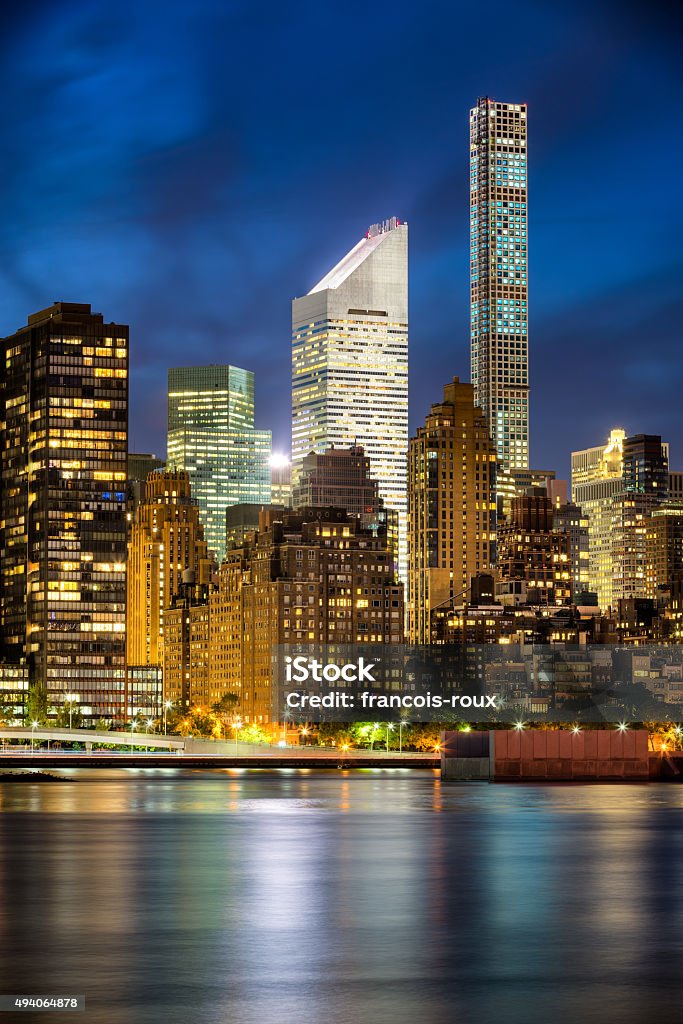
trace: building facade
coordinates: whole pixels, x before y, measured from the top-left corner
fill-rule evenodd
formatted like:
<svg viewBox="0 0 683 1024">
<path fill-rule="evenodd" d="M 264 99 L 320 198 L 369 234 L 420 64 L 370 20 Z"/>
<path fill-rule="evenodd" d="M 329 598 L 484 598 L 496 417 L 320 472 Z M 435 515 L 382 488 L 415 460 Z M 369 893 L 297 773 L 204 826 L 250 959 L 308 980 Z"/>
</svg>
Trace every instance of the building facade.
<svg viewBox="0 0 683 1024">
<path fill-rule="evenodd" d="M 394 219 L 371 227 L 364 238 L 305 296 L 294 300 L 292 306 L 292 463 L 295 479 L 305 458 L 310 452 L 325 453 L 331 446 L 346 448 L 359 443 L 364 449 L 386 506 L 399 512 L 399 572 L 406 573 L 406 456 L 408 445 L 408 226 Z"/>
<path fill-rule="evenodd" d="M 358 520 L 339 509 L 303 509 L 274 518 L 263 513 L 260 531 L 247 537 L 243 548 L 229 551 L 218 573 L 218 590 L 210 597 L 209 683 L 212 694 L 237 693 L 239 701 L 236 711 L 244 721 L 267 725 L 271 720 L 273 645 L 297 643 L 340 644 L 371 643 L 399 644 L 403 642 L 404 601 L 402 584 L 398 581 L 395 557 L 384 536 L 361 526 Z"/>
<path fill-rule="evenodd" d="M 192 499 L 189 475 L 185 470 L 162 470 L 148 475 L 142 500 L 137 509 L 131 527 L 128 547 L 126 648 L 128 665 L 140 667 L 146 665 L 162 666 L 163 662 L 165 612 L 182 592 L 183 585 L 189 578 L 204 586 L 209 586 L 213 564 L 209 557 L 198 508 Z"/>
<path fill-rule="evenodd" d="M 482 408 L 490 427 L 502 472 L 529 466 L 528 284 L 527 193 L 527 108 L 525 104 L 500 103 L 484 96 L 470 112 L 470 242 L 471 372 L 476 404 Z"/>
<path fill-rule="evenodd" d="M 572 594 L 574 601 L 578 602 L 582 594 L 586 594 L 589 590 L 590 577 L 589 570 L 589 524 L 580 507 L 574 503 L 566 501 L 562 503 L 553 503 L 553 520 L 554 528 L 567 535 Z"/>
<path fill-rule="evenodd" d="M 497 544 L 497 563 L 499 580 L 503 583 L 520 580 L 526 583 L 527 603 L 552 606 L 571 604 L 572 595 L 569 539 L 565 532 L 555 529 L 553 507 L 546 488 L 530 488 L 526 494 L 513 499 L 509 517 L 498 527 Z"/>
<path fill-rule="evenodd" d="M 28 684 L 40 693 L 45 706 L 60 707 L 68 693 L 76 696 L 85 719 L 123 719 L 125 698 L 126 510 L 129 330 L 127 326 L 107 322 L 87 304 L 59 302 L 29 317 L 28 324 L 3 341 L 1 489 L 2 516 L 0 626 L 2 656 L 9 665 L 25 665 Z"/>
<path fill-rule="evenodd" d="M 227 506 L 242 502 L 269 503 L 271 499 L 270 461 L 272 445 L 271 431 L 254 429 L 254 372 L 227 365 L 211 366 L 171 368 L 168 373 L 168 467 L 174 469 L 183 469 L 188 472 L 194 501 L 198 505 L 208 547 L 219 561 L 225 553 L 225 511 Z"/>
<path fill-rule="evenodd" d="M 572 453 L 572 498 L 581 508 L 588 520 L 589 538 L 589 589 L 597 592 L 599 605 L 604 609 L 616 608 L 618 601 L 648 596 L 646 522 L 652 510 L 667 500 L 669 491 L 668 445 L 657 435 L 627 435 L 623 429 L 617 428 L 611 431 L 607 444 Z"/>
<path fill-rule="evenodd" d="M 495 562 L 496 540 L 496 510 L 495 493 L 496 451 L 482 410 L 475 404 L 473 386 L 456 378 L 444 388 L 444 400 L 434 406 L 410 443 L 408 465 L 408 547 L 409 571 L 408 634 L 411 643 L 426 644 L 430 643 L 430 616 L 432 609 L 468 593 L 472 578 L 489 570 Z"/>
</svg>

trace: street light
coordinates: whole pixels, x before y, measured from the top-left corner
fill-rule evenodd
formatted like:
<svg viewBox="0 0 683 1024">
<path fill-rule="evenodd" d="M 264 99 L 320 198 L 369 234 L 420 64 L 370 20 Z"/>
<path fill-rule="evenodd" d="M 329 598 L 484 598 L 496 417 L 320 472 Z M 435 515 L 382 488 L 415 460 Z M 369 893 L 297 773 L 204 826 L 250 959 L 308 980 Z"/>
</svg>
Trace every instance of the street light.
<svg viewBox="0 0 683 1024">
<path fill-rule="evenodd" d="M 136 728 L 136 722 L 133 720 L 131 720 L 130 730 L 131 736 L 131 751 L 132 753 L 133 738 L 133 734 Z"/>
<path fill-rule="evenodd" d="M 32 745 L 31 743 L 32 756 L 34 753 L 34 745 L 35 729 L 39 726 L 39 722 L 35 719 L 32 723 Z"/>
<path fill-rule="evenodd" d="M 401 719 L 399 726 L 399 753 L 402 753 L 402 728 L 406 725 L 410 724 L 408 719 L 405 720 Z"/>
<path fill-rule="evenodd" d="M 394 727 L 393 723 L 387 723 L 386 734 L 386 752 L 389 753 L 389 732 L 393 731 Z"/>
<path fill-rule="evenodd" d="M 164 702 L 163 709 L 163 717 L 164 735 L 167 735 L 167 713 L 172 707 L 172 701 L 168 700 Z"/>
<path fill-rule="evenodd" d="M 73 705 L 78 699 L 78 695 L 73 693 L 69 694 L 66 694 L 64 699 L 67 704 L 68 702 L 69 712 L 69 729 L 72 730 L 72 725 Z"/>
<path fill-rule="evenodd" d="M 234 753 L 238 754 L 238 736 L 242 727 L 242 720 L 238 718 L 232 724 L 232 731 L 234 734 Z"/>
</svg>

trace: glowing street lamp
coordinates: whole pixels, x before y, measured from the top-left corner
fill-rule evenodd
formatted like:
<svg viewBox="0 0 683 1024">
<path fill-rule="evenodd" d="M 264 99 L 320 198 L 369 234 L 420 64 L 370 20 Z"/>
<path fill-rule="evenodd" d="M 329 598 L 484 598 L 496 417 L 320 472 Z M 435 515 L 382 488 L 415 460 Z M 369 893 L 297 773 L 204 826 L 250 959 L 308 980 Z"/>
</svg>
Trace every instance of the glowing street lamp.
<svg viewBox="0 0 683 1024">
<path fill-rule="evenodd" d="M 574 725 L 572 729 L 572 734 L 577 735 L 581 733 L 581 729 L 579 725 Z"/>
<path fill-rule="evenodd" d="M 33 720 L 31 728 L 32 728 L 32 732 L 31 751 L 33 756 L 34 750 L 34 745 L 35 731 L 39 724 L 38 720 Z"/>
<path fill-rule="evenodd" d="M 393 731 L 394 727 L 393 723 L 387 723 L 386 732 L 386 752 L 389 753 L 389 735 L 391 731 Z"/>
<path fill-rule="evenodd" d="M 167 715 L 168 711 L 172 708 L 172 702 L 169 700 L 165 700 L 163 707 L 163 719 L 164 735 L 167 735 Z"/>
<path fill-rule="evenodd" d="M 627 731 L 628 731 L 629 727 L 628 723 L 624 722 L 620 722 L 617 727 L 619 731 L 623 733 Z"/>
<path fill-rule="evenodd" d="M 68 704 L 69 712 L 69 727 L 71 730 L 72 726 L 73 704 L 78 701 L 78 695 L 72 693 L 70 694 L 66 694 L 64 700 Z"/>
<path fill-rule="evenodd" d="M 515 730 L 519 731 L 523 731 L 525 727 L 524 722 L 520 721 L 516 721 L 514 725 Z"/>
<path fill-rule="evenodd" d="M 232 728 L 234 733 L 235 753 L 236 755 L 238 752 L 238 735 L 243 723 L 240 719 L 236 719 L 232 724 Z"/>
</svg>

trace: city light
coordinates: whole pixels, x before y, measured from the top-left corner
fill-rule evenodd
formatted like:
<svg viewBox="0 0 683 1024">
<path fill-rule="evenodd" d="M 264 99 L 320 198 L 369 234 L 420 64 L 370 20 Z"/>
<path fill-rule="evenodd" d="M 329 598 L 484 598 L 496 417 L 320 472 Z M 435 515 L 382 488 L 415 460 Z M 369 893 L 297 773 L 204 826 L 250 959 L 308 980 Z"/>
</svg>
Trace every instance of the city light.
<svg viewBox="0 0 683 1024">
<path fill-rule="evenodd" d="M 525 724 L 521 721 L 517 721 L 514 725 L 515 730 L 520 731 L 521 731 L 525 728 Z"/>
<path fill-rule="evenodd" d="M 617 727 L 619 731 L 623 733 L 629 729 L 629 727 L 628 723 L 624 722 L 620 722 Z"/>
<path fill-rule="evenodd" d="M 286 469 L 290 464 L 290 460 L 287 455 L 280 453 L 272 453 L 268 460 L 269 466 L 273 469 Z"/>
</svg>

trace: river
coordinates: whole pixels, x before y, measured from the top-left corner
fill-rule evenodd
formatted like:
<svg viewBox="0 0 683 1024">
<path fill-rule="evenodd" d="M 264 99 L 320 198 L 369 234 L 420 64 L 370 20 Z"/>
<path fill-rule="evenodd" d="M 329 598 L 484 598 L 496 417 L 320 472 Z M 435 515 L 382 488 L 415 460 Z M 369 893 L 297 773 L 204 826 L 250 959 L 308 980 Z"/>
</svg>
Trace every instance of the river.
<svg viewBox="0 0 683 1024">
<path fill-rule="evenodd" d="M 0 931 L 2 994 L 84 993 L 87 1010 L 77 1014 L 0 1014 L 2 1020 L 72 1020 L 87 1024 L 296 1024 L 593 1024 L 679 1024 L 683 1017 L 683 785 L 503 785 L 443 783 L 432 771 L 195 771 L 167 770 L 63 770 L 61 782 L 3 782 L 0 786 Z"/>
</svg>

